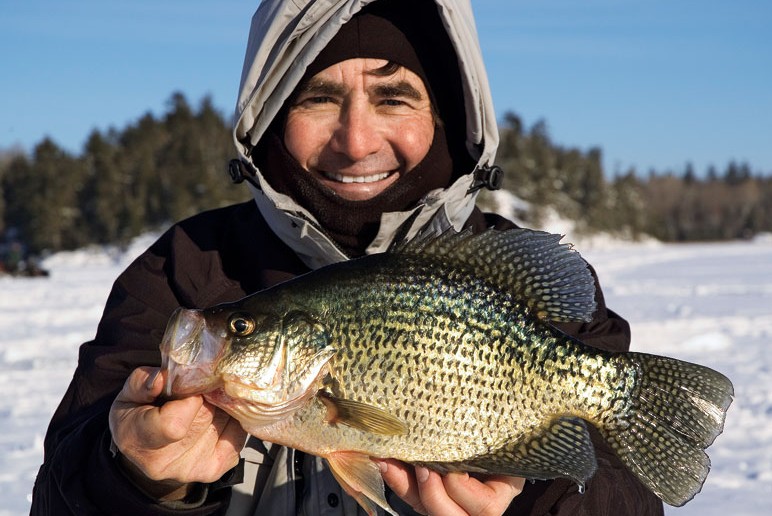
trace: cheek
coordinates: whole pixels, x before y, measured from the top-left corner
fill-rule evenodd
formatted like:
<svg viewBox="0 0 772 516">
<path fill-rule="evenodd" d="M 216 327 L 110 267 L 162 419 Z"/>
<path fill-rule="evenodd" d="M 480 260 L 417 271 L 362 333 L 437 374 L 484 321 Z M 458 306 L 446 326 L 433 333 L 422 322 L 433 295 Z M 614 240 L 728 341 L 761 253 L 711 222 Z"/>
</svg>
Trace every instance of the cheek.
<svg viewBox="0 0 772 516">
<path fill-rule="evenodd" d="M 329 138 L 325 136 L 322 124 L 315 124 L 301 119 L 289 117 L 285 125 L 284 136 L 284 142 L 289 152 L 300 164 L 304 169 L 308 170 L 312 164 L 316 162 L 321 149 Z"/>
<path fill-rule="evenodd" d="M 423 160 L 432 144 L 434 133 L 434 123 L 432 118 L 423 117 L 400 125 L 393 134 L 392 143 L 397 152 L 405 162 L 405 169 L 410 170 Z"/>
</svg>

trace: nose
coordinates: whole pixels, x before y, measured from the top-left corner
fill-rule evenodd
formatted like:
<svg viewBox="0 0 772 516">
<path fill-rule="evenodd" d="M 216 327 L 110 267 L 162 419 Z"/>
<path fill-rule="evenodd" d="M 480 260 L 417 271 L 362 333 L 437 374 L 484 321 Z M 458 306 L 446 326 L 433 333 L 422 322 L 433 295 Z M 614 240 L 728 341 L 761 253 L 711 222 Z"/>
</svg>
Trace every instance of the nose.
<svg viewBox="0 0 772 516">
<path fill-rule="evenodd" d="M 367 102 L 351 101 L 341 110 L 339 123 L 334 132 L 331 141 L 331 146 L 334 151 L 343 154 L 353 161 L 359 161 L 364 159 L 369 155 L 377 153 L 382 147 L 384 140 L 378 128 L 377 121 L 378 116 Z"/>
</svg>

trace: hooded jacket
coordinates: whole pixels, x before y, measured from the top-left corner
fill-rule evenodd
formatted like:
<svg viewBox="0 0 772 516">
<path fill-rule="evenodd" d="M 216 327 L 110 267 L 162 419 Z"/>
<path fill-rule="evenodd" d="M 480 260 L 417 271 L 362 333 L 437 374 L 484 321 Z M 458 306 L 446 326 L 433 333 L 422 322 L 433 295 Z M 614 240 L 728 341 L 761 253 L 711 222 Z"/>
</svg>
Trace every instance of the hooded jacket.
<svg viewBox="0 0 772 516">
<path fill-rule="evenodd" d="M 269 0 L 262 3 L 253 17 L 238 100 L 233 137 L 242 162 L 255 175 L 257 186 L 250 185 L 260 211 L 280 238 L 286 243 L 312 268 L 346 259 L 346 255 L 326 236 L 311 213 L 288 196 L 275 191 L 254 164 L 252 157 L 253 150 L 304 75 L 307 68 L 342 26 L 372 0 Z M 456 52 L 464 97 L 466 148 L 479 168 L 492 165 L 498 143 L 498 136 L 491 96 L 479 46 L 471 5 L 467 0 L 436 0 L 438 14 Z M 459 230 L 469 216 L 475 203 L 476 192 L 469 192 L 474 180 L 474 166 L 448 188 L 428 192 L 420 205 L 420 212 L 407 235 L 409 239 L 430 222 L 440 230 L 452 226 Z M 395 231 L 412 215 L 413 211 L 383 214 L 379 231 L 365 253 L 383 252 L 389 247 Z"/>
<path fill-rule="evenodd" d="M 342 515 L 363 514 L 354 500 L 342 492 L 322 460 L 250 438 L 244 450 L 242 463 L 216 483 L 200 487 L 189 500 L 174 504 L 159 504 L 130 482 L 115 459 L 107 421 L 110 405 L 131 371 L 140 365 L 160 365 L 159 343 L 169 317 L 177 307 L 200 308 L 236 299 L 329 263 L 347 259 L 310 213 L 287 196 L 273 190 L 252 161 L 252 151 L 310 63 L 343 23 L 368 2 L 360 0 L 266 0 L 260 5 L 252 21 L 233 135 L 242 167 L 254 176 L 254 201 L 206 212 L 174 225 L 120 275 L 113 286 L 94 339 L 82 345 L 73 379 L 52 419 L 45 440 L 45 457 L 34 486 L 31 514 L 202 515 Z M 570 482 L 561 480 L 528 484 L 507 514 L 662 514 L 662 503 L 644 488 L 598 440 L 598 470 L 582 496 Z M 498 139 L 492 105 L 468 0 L 436 0 L 439 15 L 455 48 L 462 77 L 466 120 L 466 148 L 479 167 L 492 163 Z M 475 230 L 513 227 L 509 221 L 474 209 L 473 169 L 446 188 L 430 192 L 422 199 L 418 217 L 410 218 L 414 211 L 383 214 L 377 236 L 367 248 L 368 254 L 385 250 L 404 221 L 412 220 L 408 237 L 427 225 L 436 229 L 471 227 Z M 628 324 L 607 308 L 597 284 L 597 311 L 591 323 L 559 325 L 561 329 L 593 346 L 621 352 L 629 347 Z M 387 499 L 402 514 L 413 514 L 396 496 Z"/>
</svg>

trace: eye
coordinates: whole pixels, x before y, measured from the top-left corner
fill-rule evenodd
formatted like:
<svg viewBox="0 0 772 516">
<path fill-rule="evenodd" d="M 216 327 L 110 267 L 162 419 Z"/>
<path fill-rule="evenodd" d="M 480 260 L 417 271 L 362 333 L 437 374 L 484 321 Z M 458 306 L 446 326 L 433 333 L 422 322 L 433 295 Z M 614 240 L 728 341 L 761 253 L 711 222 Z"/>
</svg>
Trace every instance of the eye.
<svg viewBox="0 0 772 516">
<path fill-rule="evenodd" d="M 323 96 L 317 96 L 313 97 L 309 97 L 304 101 L 311 104 L 322 104 L 332 102 L 332 101 L 331 97 Z"/>
<path fill-rule="evenodd" d="M 335 99 L 333 97 L 322 95 L 314 95 L 312 96 L 303 97 L 299 99 L 294 103 L 294 107 L 308 108 L 309 109 L 318 106 L 326 107 L 329 104 L 335 103 Z"/>
<path fill-rule="evenodd" d="M 406 105 L 405 101 L 394 98 L 388 98 L 383 100 L 383 104 L 386 106 L 395 107 Z"/>
<path fill-rule="evenodd" d="M 250 335 L 255 330 L 255 322 L 253 318 L 246 314 L 235 314 L 230 318 L 228 326 L 231 332 L 237 336 L 242 337 Z"/>
</svg>

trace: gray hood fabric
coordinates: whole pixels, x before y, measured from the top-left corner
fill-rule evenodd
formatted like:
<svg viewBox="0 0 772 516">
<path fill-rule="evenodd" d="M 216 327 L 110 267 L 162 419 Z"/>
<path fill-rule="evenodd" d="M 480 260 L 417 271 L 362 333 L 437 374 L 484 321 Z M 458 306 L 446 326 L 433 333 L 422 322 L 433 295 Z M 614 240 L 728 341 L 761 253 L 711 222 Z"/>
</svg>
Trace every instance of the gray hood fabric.
<svg viewBox="0 0 772 516">
<path fill-rule="evenodd" d="M 372 0 L 264 0 L 253 17 L 240 86 L 233 137 L 241 160 L 255 175 L 259 188 L 249 185 L 259 209 L 276 234 L 295 251 L 308 267 L 316 268 L 348 258 L 324 232 L 311 214 L 291 198 L 272 189 L 252 160 L 251 152 L 302 78 L 307 68 L 342 26 Z M 466 148 L 478 166 L 491 165 L 498 145 L 498 135 L 493 106 L 469 0 L 435 0 L 440 18 L 456 51 L 464 95 L 466 122 Z M 430 191 L 415 208 L 404 212 L 383 213 L 377 235 L 364 252 L 368 254 L 386 251 L 404 224 L 410 226 L 402 230 L 406 238 L 411 238 L 422 230 L 441 231 L 450 227 L 460 229 L 473 210 L 476 194 L 469 191 L 474 179 L 472 169 L 447 188 Z"/>
</svg>

